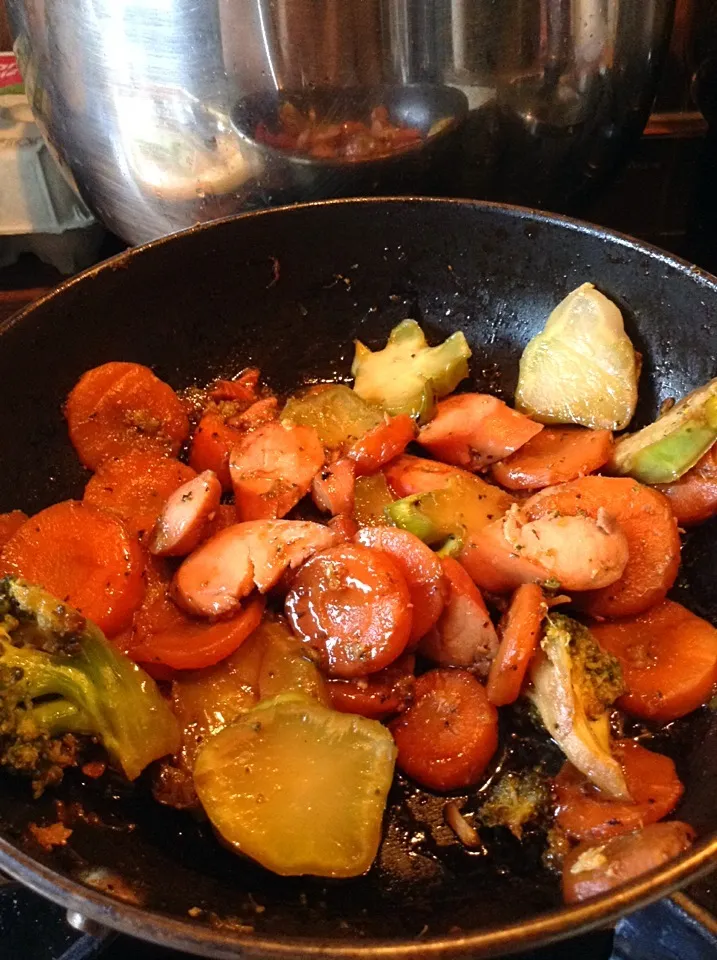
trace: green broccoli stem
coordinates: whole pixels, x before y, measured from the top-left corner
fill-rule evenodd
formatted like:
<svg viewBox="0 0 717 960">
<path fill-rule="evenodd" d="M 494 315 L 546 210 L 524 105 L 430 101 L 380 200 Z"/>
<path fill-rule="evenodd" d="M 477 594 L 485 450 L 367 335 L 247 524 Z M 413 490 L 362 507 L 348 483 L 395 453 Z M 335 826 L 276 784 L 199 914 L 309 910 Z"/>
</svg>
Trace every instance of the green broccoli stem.
<svg viewBox="0 0 717 960">
<path fill-rule="evenodd" d="M 27 718 L 37 730 L 41 730 L 51 737 L 61 736 L 67 733 L 91 736 L 96 734 L 96 725 L 90 717 L 74 704 L 61 698 L 56 700 L 49 701 L 30 707 L 27 712 Z"/>
<path fill-rule="evenodd" d="M 12 578 L 0 581 L 0 594 L 7 599 L 13 617 L 0 626 L 0 721 L 6 755 L 12 756 L 13 739 L 26 742 L 30 738 L 60 737 L 68 732 L 93 735 L 102 743 L 111 760 L 130 780 L 136 778 L 149 763 L 178 749 L 180 740 L 177 720 L 153 680 L 133 662 L 112 646 L 96 626 L 40 588 Z M 13 633 L 18 624 L 23 627 L 16 640 Z"/>
</svg>

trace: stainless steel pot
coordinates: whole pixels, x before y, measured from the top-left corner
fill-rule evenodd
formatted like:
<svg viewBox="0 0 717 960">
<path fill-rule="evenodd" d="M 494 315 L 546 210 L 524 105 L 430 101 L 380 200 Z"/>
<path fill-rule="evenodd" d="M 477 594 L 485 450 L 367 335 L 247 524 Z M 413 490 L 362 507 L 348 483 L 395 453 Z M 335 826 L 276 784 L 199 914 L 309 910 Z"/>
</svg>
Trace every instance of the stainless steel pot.
<svg viewBox="0 0 717 960">
<path fill-rule="evenodd" d="M 674 0 L 8 0 L 16 48 L 38 123 L 88 203 L 108 226 L 130 242 L 139 242 L 224 215 L 290 201 L 340 195 L 420 192 L 493 198 L 564 208 L 616 167 L 625 149 L 644 126 L 671 23 Z M 246 103 L 266 102 L 271 123 L 281 102 L 319 90 L 328 117 L 341 120 L 341 106 L 361 91 L 364 112 L 381 103 L 387 89 L 397 103 L 403 87 L 425 91 L 423 134 L 441 120 L 442 143 L 426 135 L 422 146 L 382 162 L 331 164 L 301 160 L 301 170 L 256 142 L 253 129 L 242 128 L 237 119 L 251 114 Z M 457 103 L 449 115 L 431 113 L 433 103 Z"/>
</svg>

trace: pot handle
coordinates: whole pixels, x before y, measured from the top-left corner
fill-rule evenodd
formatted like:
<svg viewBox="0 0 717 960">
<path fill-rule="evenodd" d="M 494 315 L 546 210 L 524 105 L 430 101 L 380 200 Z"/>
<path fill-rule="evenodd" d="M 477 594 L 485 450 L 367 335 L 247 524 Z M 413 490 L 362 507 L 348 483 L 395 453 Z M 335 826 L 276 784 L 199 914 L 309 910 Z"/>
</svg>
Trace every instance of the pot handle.
<svg viewBox="0 0 717 960">
<path fill-rule="evenodd" d="M 676 894 L 672 897 L 664 899 L 620 920 L 616 925 L 611 960 L 704 960 L 708 957 L 717 957 L 717 920 L 710 914 L 700 908 L 688 897 L 683 894 Z"/>
</svg>

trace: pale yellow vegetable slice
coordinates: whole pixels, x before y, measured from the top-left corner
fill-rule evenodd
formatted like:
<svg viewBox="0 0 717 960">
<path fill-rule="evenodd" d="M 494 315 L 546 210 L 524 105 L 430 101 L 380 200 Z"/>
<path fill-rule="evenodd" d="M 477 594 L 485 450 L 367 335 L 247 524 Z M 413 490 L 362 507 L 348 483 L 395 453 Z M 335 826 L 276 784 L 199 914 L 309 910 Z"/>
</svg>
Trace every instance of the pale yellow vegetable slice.
<svg viewBox="0 0 717 960">
<path fill-rule="evenodd" d="M 418 418 L 420 423 L 430 418 L 437 400 L 451 393 L 468 374 L 468 361 L 472 353 L 462 331 L 454 333 L 438 346 L 429 347 L 422 329 L 416 321 L 406 319 L 392 329 L 384 349 L 372 351 L 357 339 L 352 369 L 355 378 L 354 391 L 367 402 L 381 407 L 391 415 L 405 413 Z"/>
<path fill-rule="evenodd" d="M 617 306 L 589 283 L 585 283 L 569 294 L 552 312 L 543 331 L 529 342 L 521 358 L 516 400 L 516 408 L 543 423 L 574 423 L 597 429 L 623 430 L 636 412 L 638 372 L 635 351 L 625 331 L 622 315 Z"/>
<path fill-rule="evenodd" d="M 360 396 L 349 387 L 343 384 L 335 383 L 317 386 L 310 390 L 301 392 L 289 398 L 281 415 L 282 421 L 312 427 L 316 430 L 323 445 L 331 450 L 347 448 L 383 420 L 382 412 L 364 401 Z"/>
<path fill-rule="evenodd" d="M 384 508 L 390 505 L 395 499 L 382 472 L 373 475 L 357 477 L 355 485 L 354 518 L 360 527 L 386 525 L 391 524 L 384 511 Z"/>
<path fill-rule="evenodd" d="M 286 693 L 300 693 L 327 705 L 330 700 L 326 684 L 315 663 L 306 656 L 307 648 L 291 631 L 283 619 L 264 621 L 255 632 L 264 639 L 265 649 L 259 672 L 259 694 L 262 701 Z"/>
<path fill-rule="evenodd" d="M 371 866 L 380 842 L 383 813 L 394 770 L 396 749 L 389 731 L 379 723 L 356 715 L 339 713 L 301 695 L 289 694 L 261 703 L 208 741 L 197 757 L 194 773 L 195 789 L 213 826 L 229 845 L 277 874 L 350 877 L 362 874 Z"/>
<path fill-rule="evenodd" d="M 314 663 L 306 657 L 302 644 L 292 633 L 283 619 L 264 619 L 260 625 L 235 652 L 213 667 L 179 673 L 172 685 L 173 708 L 183 730 L 180 762 L 190 772 L 201 744 L 244 713 L 256 706 L 259 700 L 285 693 L 300 693 L 328 703 L 326 684 Z"/>
</svg>

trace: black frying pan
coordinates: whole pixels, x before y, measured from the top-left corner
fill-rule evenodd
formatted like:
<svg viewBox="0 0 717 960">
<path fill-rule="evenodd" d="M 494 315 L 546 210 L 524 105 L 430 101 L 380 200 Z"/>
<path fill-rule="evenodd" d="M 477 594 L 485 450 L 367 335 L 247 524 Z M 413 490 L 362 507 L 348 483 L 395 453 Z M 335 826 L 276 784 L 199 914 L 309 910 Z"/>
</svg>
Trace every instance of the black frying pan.
<svg viewBox="0 0 717 960">
<path fill-rule="evenodd" d="M 257 363 L 275 390 L 287 391 L 306 378 L 347 375 L 354 337 L 377 344 L 396 321 L 412 315 L 438 336 L 463 328 L 474 350 L 472 369 L 475 387 L 513 396 L 519 352 L 563 295 L 583 281 L 592 280 L 620 304 L 637 347 L 645 354 L 639 417 L 646 421 L 667 396 L 681 396 L 717 371 L 717 281 L 656 250 L 593 227 L 516 208 L 452 201 L 370 200 L 334 202 L 257 214 L 213 224 L 133 250 L 65 285 L 0 329 L 0 511 L 16 507 L 32 512 L 58 499 L 80 495 L 86 478 L 67 440 L 59 405 L 82 371 L 110 359 L 145 362 L 177 388 Z M 523 847 L 499 831 L 486 835 L 487 853 L 466 853 L 442 824 L 442 801 L 399 781 L 391 797 L 385 843 L 370 875 L 347 882 L 277 878 L 219 848 L 205 825 L 152 803 L 145 783 L 89 782 L 69 774 L 58 795 L 100 815 L 100 827 L 77 821 L 69 847 L 44 856 L 24 840 L 27 823 L 53 817 L 53 795 L 33 803 L 26 782 L 0 778 L 0 869 L 85 916 L 138 936 L 214 957 L 247 955 L 409 958 L 486 956 L 569 935 L 648 901 L 707 870 L 717 855 L 717 719 L 706 709 L 673 725 L 653 746 L 674 755 L 688 792 L 678 815 L 693 824 L 701 838 L 689 856 L 615 893 L 578 908 L 561 908 L 556 882 L 540 870 L 540 840 L 530 835 Z M 711 523 L 690 534 L 685 543 L 683 574 L 676 593 L 697 612 L 717 622 L 717 524 Z M 515 724 L 503 730 L 507 764 L 545 756 L 530 731 Z"/>
</svg>

